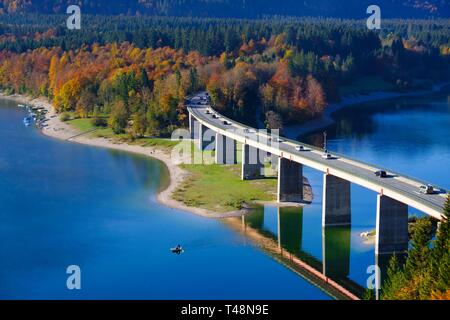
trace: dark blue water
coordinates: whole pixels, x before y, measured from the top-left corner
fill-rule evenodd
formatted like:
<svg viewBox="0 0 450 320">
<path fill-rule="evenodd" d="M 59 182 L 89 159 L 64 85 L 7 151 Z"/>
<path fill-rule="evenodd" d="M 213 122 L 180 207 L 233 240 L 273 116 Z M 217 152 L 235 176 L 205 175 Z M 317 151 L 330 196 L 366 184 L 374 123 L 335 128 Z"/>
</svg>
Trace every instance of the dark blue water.
<svg viewBox="0 0 450 320">
<path fill-rule="evenodd" d="M 2 100 L 0 110 L 0 299 L 182 299 L 330 299 L 325 294 L 271 258 L 243 237 L 219 221 L 205 219 L 187 213 L 169 209 L 155 202 L 155 195 L 158 189 L 167 182 L 167 171 L 161 163 L 143 157 L 58 141 L 42 136 L 35 128 L 25 128 L 21 122 L 25 112 Z M 68 265 L 78 265 L 81 269 L 81 291 L 69 291 L 66 287 Z M 186 255 L 173 256 L 168 249 L 181 242 L 186 247 Z"/>
</svg>

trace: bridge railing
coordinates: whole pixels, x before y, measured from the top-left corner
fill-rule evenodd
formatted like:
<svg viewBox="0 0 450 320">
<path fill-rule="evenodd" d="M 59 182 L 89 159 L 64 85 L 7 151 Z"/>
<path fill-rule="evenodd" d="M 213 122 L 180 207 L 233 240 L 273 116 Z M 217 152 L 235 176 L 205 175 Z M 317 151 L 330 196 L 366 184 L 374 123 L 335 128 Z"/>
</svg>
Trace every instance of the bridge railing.
<svg viewBox="0 0 450 320">
<path fill-rule="evenodd" d="M 419 184 L 426 185 L 431 185 L 437 189 L 445 193 L 446 189 L 440 187 L 435 184 L 428 182 L 420 178 L 415 177 L 394 171 L 388 168 L 364 161 L 348 156 L 338 152 L 331 151 L 329 150 L 331 154 L 339 158 L 345 159 L 377 170 L 382 170 L 395 176 L 401 177 L 412 181 Z M 304 143 L 292 139 L 284 138 L 283 136 L 283 140 L 293 143 L 302 145 L 313 150 L 320 151 L 324 151 L 323 149 Z"/>
<path fill-rule="evenodd" d="M 432 185 L 435 189 L 445 193 L 446 189 L 439 186 L 433 183 L 428 182 L 420 178 L 415 177 L 394 171 L 388 168 L 381 166 L 375 165 L 371 163 L 367 162 L 336 152 L 331 151 L 330 153 L 335 156 L 339 158 L 345 159 L 377 170 L 382 170 L 387 172 L 395 176 L 401 177 L 416 183 L 424 185 Z M 289 142 L 296 145 L 301 145 L 309 149 L 319 152 L 323 152 L 325 149 L 305 143 L 292 139 L 287 138 L 283 136 L 279 136 L 284 142 Z M 259 130 L 252 127 L 243 124 L 229 118 L 220 114 L 219 114 L 221 118 L 230 122 L 238 125 L 250 130 Z M 259 134 L 264 134 L 260 133 L 256 132 Z M 218 112 L 214 110 L 216 113 Z"/>
</svg>

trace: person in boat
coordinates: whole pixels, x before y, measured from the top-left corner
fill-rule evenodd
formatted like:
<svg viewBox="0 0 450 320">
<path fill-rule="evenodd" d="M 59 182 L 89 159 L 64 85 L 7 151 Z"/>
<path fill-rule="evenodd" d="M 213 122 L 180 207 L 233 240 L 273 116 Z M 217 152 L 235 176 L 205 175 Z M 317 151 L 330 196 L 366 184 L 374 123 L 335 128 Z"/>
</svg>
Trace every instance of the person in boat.
<svg viewBox="0 0 450 320">
<path fill-rule="evenodd" d="M 183 250 L 181 246 L 181 245 L 178 244 L 175 248 L 172 249 L 172 253 L 173 252 L 177 254 L 179 254 L 183 252 Z"/>
</svg>

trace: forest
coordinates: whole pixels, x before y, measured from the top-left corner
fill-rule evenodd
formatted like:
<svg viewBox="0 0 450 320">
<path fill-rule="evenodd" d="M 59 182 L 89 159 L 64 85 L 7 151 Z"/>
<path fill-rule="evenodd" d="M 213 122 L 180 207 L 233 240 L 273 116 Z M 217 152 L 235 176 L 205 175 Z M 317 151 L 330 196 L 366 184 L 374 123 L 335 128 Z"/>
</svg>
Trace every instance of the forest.
<svg viewBox="0 0 450 320">
<path fill-rule="evenodd" d="M 362 21 L 351 20 L 283 18 L 252 20 L 151 17 L 117 17 L 83 16 L 83 29 L 70 31 L 64 27 L 66 16 L 4 15 L 0 17 L 0 87 L 9 92 L 49 97 L 60 112 L 74 112 L 79 117 L 108 117 L 108 124 L 118 133 L 126 131 L 137 137 L 145 135 L 167 136 L 174 127 L 186 125 L 186 116 L 183 103 L 186 96 L 200 89 L 209 90 L 215 107 L 227 115 L 249 123 L 255 123 L 255 113 L 271 128 L 282 128 L 285 123 L 306 121 L 321 114 L 328 104 L 340 100 L 340 88 L 358 81 L 363 77 L 374 76 L 392 84 L 398 90 L 417 88 L 448 79 L 450 62 L 450 23 L 445 20 L 389 20 L 382 32 L 369 31 Z"/>
<path fill-rule="evenodd" d="M 51 13 L 64 14 L 68 4 L 75 4 L 80 5 L 84 13 L 92 14 L 115 15 L 119 14 L 130 15 L 154 15 L 177 16 L 254 18 L 277 15 L 281 16 L 309 16 L 332 17 L 361 19 L 365 17 L 366 8 L 374 3 L 369 0 L 339 0 L 340 5 L 336 5 L 336 0 L 284 0 L 281 7 L 276 0 L 125 0 L 1 0 L 0 5 L 0 12 L 11 14 L 22 13 Z M 449 17 L 450 11 L 450 2 L 446 0 L 379 0 L 375 3 L 381 7 L 385 18 L 412 18 Z"/>
</svg>

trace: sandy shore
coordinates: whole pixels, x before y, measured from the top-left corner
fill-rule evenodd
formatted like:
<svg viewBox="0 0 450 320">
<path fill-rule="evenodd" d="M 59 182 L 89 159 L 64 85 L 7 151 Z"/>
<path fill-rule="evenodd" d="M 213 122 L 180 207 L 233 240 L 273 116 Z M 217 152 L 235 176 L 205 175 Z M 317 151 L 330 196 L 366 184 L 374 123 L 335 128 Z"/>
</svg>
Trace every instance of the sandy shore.
<svg viewBox="0 0 450 320">
<path fill-rule="evenodd" d="M 12 100 L 24 104 L 45 108 L 48 112 L 46 116 L 45 127 L 41 130 L 44 135 L 74 143 L 78 143 L 103 148 L 118 150 L 147 156 L 161 161 L 167 166 L 170 176 L 170 182 L 167 189 L 158 194 L 157 199 L 160 203 L 173 209 L 186 211 L 203 217 L 212 218 L 226 218 L 236 216 L 241 216 L 247 212 L 243 211 L 237 211 L 225 213 L 215 212 L 201 208 L 189 207 L 171 197 L 173 193 L 184 180 L 189 178 L 189 173 L 181 168 L 178 163 L 172 161 L 170 152 L 166 150 L 156 147 L 146 147 L 121 143 L 104 138 L 98 138 L 90 136 L 89 133 L 83 133 L 77 130 L 68 124 L 61 121 L 51 103 L 46 98 L 38 98 L 34 99 L 20 95 L 5 95 L 0 92 L 0 98 Z"/>
<path fill-rule="evenodd" d="M 343 109 L 343 108 L 369 102 L 393 99 L 397 98 L 418 96 L 435 93 L 441 91 L 443 87 L 449 85 L 449 83 L 443 83 L 433 86 L 432 90 L 427 90 L 412 92 L 396 93 L 398 92 L 373 92 L 367 95 L 359 95 L 343 98 L 341 102 L 329 105 L 320 117 L 299 125 L 286 126 L 283 131 L 285 136 L 291 139 L 296 139 L 300 136 L 323 129 L 333 124 L 334 122 L 332 115 L 336 112 Z"/>
</svg>

